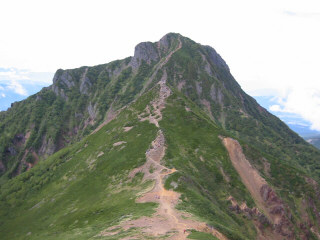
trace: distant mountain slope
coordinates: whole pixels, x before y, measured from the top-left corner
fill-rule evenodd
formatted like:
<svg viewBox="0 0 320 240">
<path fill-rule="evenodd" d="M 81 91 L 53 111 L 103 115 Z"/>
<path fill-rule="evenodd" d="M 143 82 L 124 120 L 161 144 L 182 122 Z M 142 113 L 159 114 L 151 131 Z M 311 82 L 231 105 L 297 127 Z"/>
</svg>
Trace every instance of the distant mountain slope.
<svg viewBox="0 0 320 240">
<path fill-rule="evenodd" d="M 158 43 L 142 43 L 137 45 L 134 57 L 108 64 L 89 68 L 85 67 L 73 70 L 58 70 L 52 86 L 16 105 L 1 115 L 3 150 L 2 162 L 5 169 L 0 190 L 0 239 L 142 239 L 154 238 L 167 239 L 184 239 L 188 236 L 197 239 L 320 239 L 320 175 L 320 151 L 313 147 L 288 128 L 284 123 L 261 107 L 254 99 L 244 93 L 232 76 L 227 65 L 213 48 L 198 44 L 178 34 L 166 34 Z"/>
<path fill-rule="evenodd" d="M 300 116 L 296 114 L 284 112 L 271 111 L 273 114 L 277 116 L 284 122 L 294 131 L 300 135 L 302 137 L 307 140 L 312 137 L 314 137 L 318 135 L 320 135 L 320 132 L 316 130 L 311 129 L 311 123 L 305 120 Z M 274 98 L 275 97 L 265 96 L 255 96 L 254 98 L 257 100 L 260 105 L 269 110 L 272 105 L 278 104 L 277 100 L 276 102 Z M 309 143 L 313 144 L 313 141 L 309 142 Z"/>
<path fill-rule="evenodd" d="M 305 137 L 305 140 L 319 149 L 320 149 L 320 135 L 317 135 L 313 136 Z"/>
</svg>

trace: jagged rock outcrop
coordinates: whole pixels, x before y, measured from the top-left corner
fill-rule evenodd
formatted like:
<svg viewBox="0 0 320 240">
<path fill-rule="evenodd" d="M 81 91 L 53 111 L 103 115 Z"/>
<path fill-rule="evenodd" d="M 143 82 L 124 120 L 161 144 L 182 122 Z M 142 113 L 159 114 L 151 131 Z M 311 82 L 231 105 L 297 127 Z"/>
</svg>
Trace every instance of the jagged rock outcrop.
<svg viewBox="0 0 320 240">
<path fill-rule="evenodd" d="M 131 60 L 130 65 L 134 68 L 132 69 L 137 69 L 141 65 L 141 61 L 144 61 L 149 64 L 158 60 L 159 60 L 159 57 L 157 49 L 154 43 L 148 42 L 142 42 L 135 47 L 134 55 Z"/>
<path fill-rule="evenodd" d="M 230 70 L 227 64 L 226 63 L 216 51 L 215 49 L 209 46 L 204 46 L 204 47 L 208 54 L 209 58 L 214 64 L 215 65 L 224 69 L 228 71 L 229 73 L 230 71 Z"/>
<path fill-rule="evenodd" d="M 73 81 L 73 79 L 69 71 L 64 71 L 60 69 L 55 74 L 53 80 L 53 85 L 61 84 L 67 86 L 65 87 L 70 88 L 74 86 L 76 84 Z"/>
<path fill-rule="evenodd" d="M 170 36 L 171 35 L 167 34 L 161 38 L 158 43 L 158 48 L 159 48 L 164 51 L 168 51 L 169 50 L 171 41 L 170 40 Z"/>
<path fill-rule="evenodd" d="M 92 85 L 92 83 L 91 83 L 89 78 L 87 76 L 88 68 L 86 68 L 80 79 L 80 91 L 82 94 L 86 94 L 87 96 L 88 92 L 88 91 Z"/>
<path fill-rule="evenodd" d="M 53 154 L 56 150 L 57 149 L 57 145 L 55 144 L 51 138 L 46 138 L 46 136 L 43 136 L 42 144 L 39 150 L 40 151 L 38 151 L 41 156 L 49 156 Z"/>
<path fill-rule="evenodd" d="M 67 100 L 67 97 L 64 89 L 69 89 L 75 86 L 75 84 L 71 75 L 69 72 L 70 71 L 64 71 L 61 69 L 59 69 L 55 74 L 53 79 L 53 83 L 51 87 L 52 91 L 58 96 L 60 96 L 64 99 Z"/>
</svg>

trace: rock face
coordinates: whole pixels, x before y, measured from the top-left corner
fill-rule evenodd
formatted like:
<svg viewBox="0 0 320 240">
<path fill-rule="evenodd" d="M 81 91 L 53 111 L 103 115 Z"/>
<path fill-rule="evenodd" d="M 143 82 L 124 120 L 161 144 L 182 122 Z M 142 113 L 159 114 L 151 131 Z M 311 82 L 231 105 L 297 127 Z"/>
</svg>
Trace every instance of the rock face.
<svg viewBox="0 0 320 240">
<path fill-rule="evenodd" d="M 80 91 L 82 94 L 86 94 L 87 96 L 88 92 L 88 91 L 92 85 L 92 84 L 87 76 L 88 68 L 86 68 L 80 79 Z"/>
<path fill-rule="evenodd" d="M 280 199 L 272 188 L 266 184 L 267 185 L 263 185 L 260 189 L 260 193 L 267 206 L 269 210 L 270 215 L 273 217 L 274 221 L 274 228 L 276 232 L 281 234 L 281 235 L 286 237 L 289 239 L 294 239 L 293 227 L 289 220 L 291 217 L 291 213 L 286 208 L 282 200 Z"/>
<path fill-rule="evenodd" d="M 55 152 L 57 147 L 54 143 L 52 139 L 46 139 L 46 138 L 44 135 L 42 142 L 42 144 L 39 150 L 39 154 L 42 156 L 47 156 L 51 155 Z"/>
<path fill-rule="evenodd" d="M 177 35 L 170 33 L 168 34 L 167 34 L 163 37 L 157 42 L 156 43 L 146 42 L 139 43 L 135 48 L 134 55 L 131 60 L 130 65 L 134 68 L 132 69 L 137 69 L 141 65 L 141 61 L 145 61 L 148 64 L 159 61 L 161 57 L 163 57 L 167 55 L 172 47 L 172 45 L 176 42 L 177 38 Z"/>
<path fill-rule="evenodd" d="M 162 37 L 157 43 L 157 48 L 159 49 L 160 53 L 161 57 L 162 56 L 166 53 L 168 53 L 168 52 L 175 41 L 176 37 L 174 34 L 170 34 L 170 33 Z"/>
<path fill-rule="evenodd" d="M 220 88 L 215 88 L 215 86 L 213 83 L 210 90 L 210 96 L 212 100 L 222 106 L 223 106 L 223 96 L 222 92 Z"/>
<path fill-rule="evenodd" d="M 209 46 L 205 46 L 205 48 L 208 54 L 209 58 L 215 65 L 224 69 L 228 71 L 230 71 L 230 70 L 227 64 L 226 63 L 216 51 L 215 49 Z"/>
<path fill-rule="evenodd" d="M 154 61 L 160 60 L 159 59 L 159 57 L 157 49 L 154 43 L 148 42 L 142 42 L 135 47 L 135 50 L 134 55 L 131 61 L 131 66 L 135 69 L 139 68 L 140 64 L 141 66 L 141 61 L 145 61 L 146 63 L 150 64 Z"/>
<path fill-rule="evenodd" d="M 88 95 L 90 87 L 92 86 L 92 84 L 90 80 L 87 76 L 88 68 L 85 68 L 85 69 L 81 75 L 79 80 L 73 78 L 72 75 L 72 70 L 65 70 L 59 69 L 55 74 L 53 80 L 53 84 L 51 87 L 53 91 L 56 95 L 60 96 L 67 100 L 67 97 L 65 93 L 66 90 L 70 90 L 74 87 L 75 87 L 78 81 L 80 82 L 79 89 L 81 94 L 83 94 Z"/>
<path fill-rule="evenodd" d="M 58 83 L 58 82 L 64 85 L 68 88 L 70 88 L 74 86 L 75 85 L 73 81 L 73 79 L 69 71 L 65 71 L 59 70 L 55 73 L 53 80 L 53 85 L 59 84 Z"/>
<path fill-rule="evenodd" d="M 64 99 L 66 100 L 68 99 L 65 93 L 65 89 L 70 89 L 75 86 L 74 80 L 73 79 L 69 71 L 64 71 L 60 69 L 55 73 L 53 80 L 53 83 L 51 87 L 52 91 L 58 96 L 60 96 Z"/>
</svg>

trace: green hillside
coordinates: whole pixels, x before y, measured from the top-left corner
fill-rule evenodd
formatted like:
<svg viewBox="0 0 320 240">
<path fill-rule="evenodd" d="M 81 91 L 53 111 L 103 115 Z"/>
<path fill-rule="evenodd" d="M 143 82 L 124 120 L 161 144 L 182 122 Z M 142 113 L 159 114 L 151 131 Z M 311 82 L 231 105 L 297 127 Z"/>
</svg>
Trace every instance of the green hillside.
<svg viewBox="0 0 320 240">
<path fill-rule="evenodd" d="M 232 76 L 224 60 L 210 47 L 198 44 L 178 34 L 171 33 L 162 38 L 158 43 L 142 43 L 137 45 L 134 57 L 90 68 L 85 67 L 73 70 L 58 70 L 54 79 L 54 84 L 24 101 L 17 103 L 8 111 L 0 115 L 0 136 L 2 172 L 0 194 L 0 239 L 187 239 L 286 239 L 319 239 L 320 225 L 320 152 L 302 139 L 277 118 L 258 105 L 254 99 L 244 93 Z"/>
</svg>

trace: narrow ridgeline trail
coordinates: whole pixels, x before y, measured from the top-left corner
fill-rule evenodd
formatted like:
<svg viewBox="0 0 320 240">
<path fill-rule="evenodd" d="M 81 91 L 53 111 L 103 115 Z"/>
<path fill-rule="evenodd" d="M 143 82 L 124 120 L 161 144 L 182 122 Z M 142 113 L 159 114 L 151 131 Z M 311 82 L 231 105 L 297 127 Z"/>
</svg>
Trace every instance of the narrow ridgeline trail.
<svg viewBox="0 0 320 240">
<path fill-rule="evenodd" d="M 209 233 L 218 238 L 223 240 L 228 239 L 214 228 L 207 226 L 206 223 L 194 220 L 191 214 L 179 211 L 176 208 L 180 198 L 180 194 L 172 190 L 165 190 L 164 185 L 165 177 L 177 171 L 176 169 L 170 169 L 161 164 L 166 151 L 165 138 L 163 132 L 159 129 L 156 139 L 151 143 L 151 147 L 146 152 L 146 163 L 130 172 L 129 177 L 132 179 L 137 173 L 141 172 L 144 174 L 143 181 L 150 180 L 154 182 L 152 188 L 137 199 L 137 203 L 155 202 L 159 204 L 155 213 L 150 217 L 142 217 L 138 219 L 126 221 L 117 226 L 114 226 L 102 232 L 101 235 L 106 236 L 115 236 L 122 230 L 127 231 L 132 228 L 140 229 L 131 236 L 121 239 L 128 239 L 157 238 L 173 239 L 175 240 L 186 239 L 191 230 Z M 165 71 L 159 83 L 160 87 L 159 96 L 150 103 L 142 114 L 138 116 L 141 121 L 148 121 L 159 128 L 159 122 L 162 118 L 162 110 L 165 108 L 166 100 L 171 94 L 170 88 L 166 85 L 167 77 L 166 71 Z"/>
</svg>

